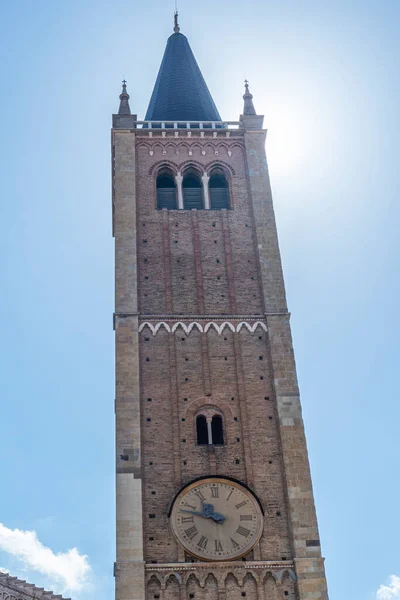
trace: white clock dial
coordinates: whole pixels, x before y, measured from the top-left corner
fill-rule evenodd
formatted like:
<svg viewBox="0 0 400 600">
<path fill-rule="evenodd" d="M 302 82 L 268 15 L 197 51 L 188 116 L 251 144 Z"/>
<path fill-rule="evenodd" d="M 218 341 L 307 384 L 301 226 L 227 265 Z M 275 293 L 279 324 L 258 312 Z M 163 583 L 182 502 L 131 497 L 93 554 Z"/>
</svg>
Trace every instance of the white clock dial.
<svg viewBox="0 0 400 600">
<path fill-rule="evenodd" d="M 238 558 L 248 553 L 261 537 L 263 526 L 263 517 L 259 504 L 253 494 L 246 488 L 235 482 L 220 478 L 211 478 L 197 481 L 184 489 L 177 497 L 174 502 L 171 513 L 171 525 L 174 535 L 185 550 L 198 558 L 205 560 L 229 560 Z"/>
</svg>

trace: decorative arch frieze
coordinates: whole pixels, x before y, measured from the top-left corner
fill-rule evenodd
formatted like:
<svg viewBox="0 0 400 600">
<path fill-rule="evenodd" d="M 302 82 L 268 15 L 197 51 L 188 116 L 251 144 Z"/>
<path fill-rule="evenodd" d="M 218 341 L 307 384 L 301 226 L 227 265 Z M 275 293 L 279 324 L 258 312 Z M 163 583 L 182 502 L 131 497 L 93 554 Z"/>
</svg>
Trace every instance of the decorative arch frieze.
<svg viewBox="0 0 400 600">
<path fill-rule="evenodd" d="M 245 563 L 239 562 L 232 562 L 220 563 L 211 569 L 208 563 L 186 563 L 146 565 L 147 581 L 154 575 L 164 588 L 172 576 L 176 578 L 180 586 L 187 588 L 189 580 L 196 581 L 200 588 L 205 588 L 208 577 L 212 576 L 217 582 L 218 588 L 222 590 L 227 589 L 227 581 L 235 582 L 239 589 L 244 589 L 246 585 L 254 581 L 257 586 L 269 585 L 268 590 L 271 590 L 273 600 L 280 598 L 280 591 L 283 578 L 289 577 L 292 582 L 296 581 L 293 563 L 289 561 L 283 562 L 268 562 L 266 567 L 265 561 L 246 561 Z"/>
<path fill-rule="evenodd" d="M 139 327 L 139 333 L 143 332 L 146 328 L 152 332 L 154 337 L 162 327 L 169 333 L 174 333 L 180 328 L 188 336 L 195 329 L 202 333 L 207 333 L 213 329 L 221 336 L 224 330 L 229 330 L 233 333 L 239 333 L 243 328 L 247 329 L 250 333 L 254 333 L 259 328 L 266 332 L 267 328 L 266 324 L 261 320 L 225 321 L 218 322 L 217 320 L 209 321 L 202 320 L 195 321 L 156 321 L 158 322 L 146 321 L 142 322 Z"/>
</svg>

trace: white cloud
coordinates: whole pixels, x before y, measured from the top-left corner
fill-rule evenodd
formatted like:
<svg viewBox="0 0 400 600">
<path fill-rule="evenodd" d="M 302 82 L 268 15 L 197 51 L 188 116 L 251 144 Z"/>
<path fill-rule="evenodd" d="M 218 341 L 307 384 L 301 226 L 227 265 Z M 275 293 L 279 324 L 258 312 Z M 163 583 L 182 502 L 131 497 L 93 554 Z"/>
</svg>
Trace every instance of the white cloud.
<svg viewBox="0 0 400 600">
<path fill-rule="evenodd" d="M 0 573 L 8 574 L 8 570 L 2 567 L 0 567 Z"/>
<path fill-rule="evenodd" d="M 9 529 L 0 523 L 0 549 L 8 553 L 22 562 L 25 568 L 34 570 L 48 577 L 54 591 L 59 591 L 63 593 L 67 591 L 78 592 L 83 590 L 89 583 L 89 578 L 91 571 L 87 556 L 80 554 L 76 547 L 64 552 L 54 553 L 52 549 L 43 545 L 39 540 L 35 531 L 25 531 L 17 529 Z"/>
<path fill-rule="evenodd" d="M 377 592 L 377 600 L 400 600 L 400 577 L 392 574 L 389 578 L 389 584 L 380 586 Z"/>
</svg>

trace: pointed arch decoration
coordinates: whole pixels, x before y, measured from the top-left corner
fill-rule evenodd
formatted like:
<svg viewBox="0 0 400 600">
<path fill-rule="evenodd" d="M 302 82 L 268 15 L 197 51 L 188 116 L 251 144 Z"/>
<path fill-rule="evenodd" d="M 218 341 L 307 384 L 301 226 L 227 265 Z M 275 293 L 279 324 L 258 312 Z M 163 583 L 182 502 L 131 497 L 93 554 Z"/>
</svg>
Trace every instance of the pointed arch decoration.
<svg viewBox="0 0 400 600">
<path fill-rule="evenodd" d="M 267 325 L 258 319 L 253 322 L 245 321 L 234 322 L 230 321 L 223 321 L 218 323 L 217 321 L 206 321 L 200 322 L 200 320 L 187 322 L 181 321 L 174 322 L 160 321 L 156 322 L 146 321 L 142 322 L 139 326 L 139 333 L 143 332 L 146 328 L 150 330 L 154 337 L 162 327 L 169 333 L 175 333 L 180 328 L 188 336 L 194 329 L 201 333 L 208 333 L 212 329 L 220 336 L 224 331 L 228 330 L 234 333 L 239 333 L 244 328 L 248 330 L 252 335 L 259 328 L 266 332 L 267 332 Z"/>
</svg>

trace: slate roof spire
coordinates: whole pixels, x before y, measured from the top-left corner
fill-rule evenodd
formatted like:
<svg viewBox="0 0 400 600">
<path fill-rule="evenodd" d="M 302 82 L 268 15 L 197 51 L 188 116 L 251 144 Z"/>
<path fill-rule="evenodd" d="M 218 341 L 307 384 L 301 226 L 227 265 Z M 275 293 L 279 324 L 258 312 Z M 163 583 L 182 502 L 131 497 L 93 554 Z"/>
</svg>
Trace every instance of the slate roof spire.
<svg viewBox="0 0 400 600">
<path fill-rule="evenodd" d="M 127 92 L 126 84 L 126 80 L 123 80 L 122 85 L 122 92 L 119 97 L 120 99 L 120 104 L 118 112 L 119 115 L 131 115 L 130 105 L 129 104 L 129 100 L 130 96 Z"/>
<path fill-rule="evenodd" d="M 249 88 L 249 84 L 246 78 L 245 83 L 245 94 L 243 95 L 244 103 L 243 115 L 256 115 L 255 106 L 254 108 L 253 99 L 253 95 L 250 93 Z"/>
<path fill-rule="evenodd" d="M 177 11 L 174 15 L 174 33 L 169 37 L 145 118 L 146 121 L 220 121 L 221 119 L 186 37 L 180 31 Z"/>
</svg>

